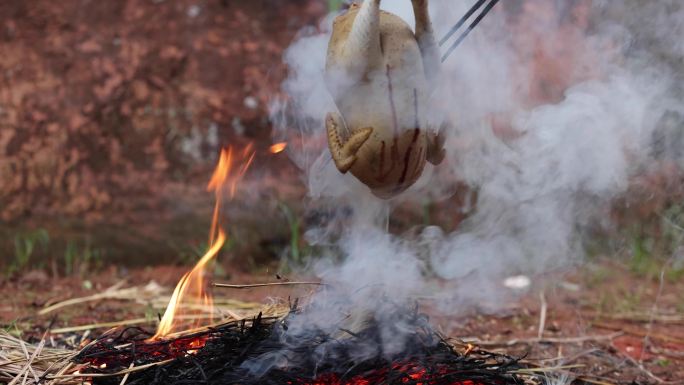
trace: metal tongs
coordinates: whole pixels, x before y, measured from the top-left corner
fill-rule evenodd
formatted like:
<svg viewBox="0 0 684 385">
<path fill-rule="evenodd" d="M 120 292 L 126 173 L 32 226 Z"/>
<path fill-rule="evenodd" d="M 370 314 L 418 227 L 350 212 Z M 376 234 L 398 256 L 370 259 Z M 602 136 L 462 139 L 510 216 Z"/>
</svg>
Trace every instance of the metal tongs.
<svg viewBox="0 0 684 385">
<path fill-rule="evenodd" d="M 461 18 L 439 42 L 440 47 L 444 45 L 466 22 L 472 15 L 476 12 L 488 1 L 489 1 L 481 12 L 471 23 L 464 32 L 462 32 L 441 58 L 441 62 L 444 62 L 448 57 L 468 35 L 481 21 L 500 0 L 478 0 L 474 6 L 470 8 L 466 14 Z"/>
</svg>

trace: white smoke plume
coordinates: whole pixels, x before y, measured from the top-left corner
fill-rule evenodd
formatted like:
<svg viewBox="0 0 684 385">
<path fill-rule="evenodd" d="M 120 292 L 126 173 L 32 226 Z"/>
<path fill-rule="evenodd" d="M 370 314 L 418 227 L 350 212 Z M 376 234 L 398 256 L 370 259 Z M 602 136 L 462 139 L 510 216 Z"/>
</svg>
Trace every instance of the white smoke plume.
<svg viewBox="0 0 684 385">
<path fill-rule="evenodd" d="M 657 156 L 667 156 L 684 166 L 683 108 L 681 98 L 684 88 L 684 44 L 681 39 L 684 28 L 684 7 L 678 0 L 650 1 L 501 1 L 444 64 L 440 90 L 435 90 L 430 112 L 433 121 L 447 120 L 452 128 L 446 145 L 447 159 L 441 165 L 428 169 L 413 189 L 389 203 L 378 200 L 350 175 L 341 175 L 335 168 L 326 147 L 323 118 L 334 106 L 323 79 L 332 14 L 316 30 L 304 31 L 288 50 L 284 59 L 292 71 L 282 87 L 290 100 L 273 105 L 273 119 L 279 138 L 289 139 L 291 156 L 303 170 L 312 200 L 326 203 L 337 216 L 306 233 L 310 243 L 331 246 L 344 256 L 341 262 L 334 258 L 323 258 L 310 269 L 332 288 L 313 300 L 323 304 L 300 319 L 300 325 L 331 329 L 360 321 L 369 314 L 381 319 L 386 296 L 400 302 L 423 296 L 438 298 L 444 311 L 459 312 L 475 304 L 493 309 L 507 298 L 497 282 L 507 275 L 523 272 L 529 274 L 566 266 L 582 259 L 582 231 L 590 224 L 601 223 L 607 203 L 626 190 L 630 176 L 652 164 Z M 386 217 L 393 207 L 411 200 L 443 199 L 457 182 L 465 182 L 479 196 L 473 213 L 454 233 L 444 233 L 440 228 L 426 228 L 417 240 L 386 233 Z M 438 39 L 469 9 L 470 2 L 432 1 L 430 7 Z M 383 6 L 413 24 L 410 0 L 383 1 Z M 443 281 L 440 285 L 425 277 L 428 269 Z M 665 154 L 655 155 L 653 144 L 660 141 Z"/>
</svg>

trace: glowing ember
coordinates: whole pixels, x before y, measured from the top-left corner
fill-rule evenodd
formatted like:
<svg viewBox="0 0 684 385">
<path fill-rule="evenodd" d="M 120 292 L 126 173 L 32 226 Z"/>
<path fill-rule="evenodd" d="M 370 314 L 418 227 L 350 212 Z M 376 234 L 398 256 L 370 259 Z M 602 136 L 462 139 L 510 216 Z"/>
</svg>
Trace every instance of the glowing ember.
<svg viewBox="0 0 684 385">
<path fill-rule="evenodd" d="M 471 344 L 467 344 L 467 348 L 464 354 L 466 356 L 467 356 L 474 350 L 475 346 Z"/>
<path fill-rule="evenodd" d="M 419 365 L 409 364 L 394 364 L 391 369 L 380 369 L 372 371 L 364 375 L 358 375 L 351 378 L 343 378 L 334 374 L 327 374 L 319 376 L 316 380 L 289 381 L 288 384 L 295 385 L 369 385 L 383 383 L 404 383 L 418 385 L 445 384 L 444 379 L 449 373 L 448 367 L 443 367 L 432 373 Z M 479 381 L 465 380 L 449 382 L 450 385 L 489 385 Z M 495 385 L 493 381 L 491 385 Z"/>
<path fill-rule="evenodd" d="M 170 341 L 158 341 L 142 343 L 142 341 L 132 343 L 138 357 L 145 357 L 152 362 L 157 362 L 197 354 L 199 350 L 205 346 L 208 340 L 207 335 L 191 335 L 191 336 L 180 338 Z M 88 363 L 104 372 L 110 366 L 114 367 L 116 371 L 126 367 L 135 362 L 136 356 L 118 352 L 116 352 L 110 355 L 96 354 L 83 360 Z"/>
<path fill-rule="evenodd" d="M 358 338 L 338 339 L 317 328 L 309 333 L 299 333 L 294 337 L 287 332 L 289 323 L 301 312 L 295 307 L 286 318 L 266 320 L 260 315 L 249 321 L 223 323 L 194 332 L 152 341 L 144 339 L 150 335 L 140 328 L 132 327 L 113 329 L 86 346 L 73 360 L 89 374 L 104 374 L 117 375 L 133 365 L 137 368 L 149 367 L 130 374 L 130 383 L 155 385 L 172 384 L 240 384 L 249 385 L 280 384 L 303 385 L 360 385 L 383 384 L 428 385 L 520 385 L 524 383 L 517 373 L 526 366 L 519 364 L 519 359 L 470 347 L 467 355 L 459 353 L 430 329 L 425 316 L 414 310 L 399 307 L 390 315 L 397 323 L 393 327 L 393 333 L 401 327 L 406 344 L 404 352 L 388 356 L 376 344 L 384 331 L 377 321 L 372 320 L 354 334 Z M 121 383 L 119 377 L 92 381 L 97 385 L 113 385 Z M 288 357 L 276 366 L 269 366 L 274 353 L 281 357 Z M 249 369 L 256 365 L 262 369 L 266 357 L 266 371 L 254 373 Z M 376 352 L 371 355 L 358 352 Z M 323 349 L 327 349 L 324 355 L 319 354 Z"/>
<path fill-rule="evenodd" d="M 210 313 L 211 317 L 195 317 L 189 328 L 196 328 L 212 322 L 213 310 L 213 300 L 207 289 L 206 270 L 207 265 L 213 260 L 225 243 L 227 234 L 220 228 L 219 216 L 224 188 L 228 185 L 230 198 L 234 197 L 237 184 L 249 167 L 254 157 L 251 143 L 235 156 L 232 148 L 222 150 L 216 168 L 206 189 L 215 193 L 216 200 L 212 218 L 212 223 L 209 238 L 209 249 L 191 271 L 185 274 L 180 280 L 175 289 L 155 334 L 147 341 L 154 341 L 188 328 L 187 324 L 181 322 L 180 316 L 187 318 L 187 316 L 198 315 L 203 310 Z M 200 348 L 204 346 L 204 341 L 197 341 L 197 345 L 192 348 Z M 201 309 L 191 305 L 200 305 Z"/>
<path fill-rule="evenodd" d="M 287 146 L 287 142 L 279 142 L 281 143 L 272 144 L 274 145 L 270 146 L 269 151 L 274 154 L 280 153 L 280 152 L 284 151 Z"/>
</svg>

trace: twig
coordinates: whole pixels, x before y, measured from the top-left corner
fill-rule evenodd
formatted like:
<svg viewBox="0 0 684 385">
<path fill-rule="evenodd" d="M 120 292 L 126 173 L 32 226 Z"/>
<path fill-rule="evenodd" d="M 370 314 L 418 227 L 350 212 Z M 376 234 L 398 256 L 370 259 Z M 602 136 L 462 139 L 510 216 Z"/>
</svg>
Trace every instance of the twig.
<svg viewBox="0 0 684 385">
<path fill-rule="evenodd" d="M 27 362 L 29 361 L 30 357 L 30 356 L 27 349 L 26 344 L 23 340 L 20 340 L 20 345 L 25 356 Z M 18 380 L 24 373 L 25 372 L 30 369 L 33 370 L 31 366 L 27 364 L 25 367 L 20 373 L 14 380 L 10 385 Z"/>
<path fill-rule="evenodd" d="M 559 366 L 547 367 L 527 368 L 519 369 L 512 372 L 515 373 L 531 373 L 529 374 L 537 373 L 541 373 L 554 372 L 563 370 L 581 368 L 586 366 L 582 364 L 576 364 L 574 365 L 569 365 Z"/>
<path fill-rule="evenodd" d="M 62 375 L 72 368 L 74 365 L 74 363 L 69 361 L 69 362 L 60 369 L 57 373 L 57 375 Z M 53 379 L 46 385 L 57 385 L 59 381 L 60 380 L 54 379 Z"/>
<path fill-rule="evenodd" d="M 546 343 L 553 343 L 566 344 L 581 343 L 593 341 L 611 340 L 625 334 L 622 332 L 611 333 L 613 334 L 564 338 L 539 338 L 519 339 L 515 339 L 507 341 L 482 341 L 476 340 L 468 341 L 480 346 L 511 346 L 519 344 Z"/>
<path fill-rule="evenodd" d="M 277 286 L 285 286 L 306 285 L 327 286 L 326 284 L 319 282 L 315 282 L 302 281 L 298 282 L 277 282 L 257 284 L 247 284 L 241 285 L 235 284 L 231 284 L 213 283 L 214 287 L 222 288 L 239 289 L 244 289 L 264 287 Z"/>
<path fill-rule="evenodd" d="M 54 329 L 50 332 L 54 334 L 59 334 L 104 328 L 111 328 L 119 326 L 129 326 L 134 325 L 155 323 L 158 320 L 149 318 L 137 318 L 129 320 L 110 322 L 99 323 Z M 182 320 L 209 319 L 214 317 L 211 315 L 206 315 L 198 314 L 200 315 L 178 316 L 174 318 Z"/>
<path fill-rule="evenodd" d="M 663 266 L 660 273 L 660 277 L 659 286 L 651 311 L 651 317 L 648 324 L 647 328 L 647 332 L 645 336 L 642 344 L 642 348 L 639 357 L 639 363 L 642 364 L 643 362 L 643 357 L 645 354 L 647 347 L 650 343 L 649 339 L 652 331 L 653 323 L 653 315 L 657 312 L 658 306 L 658 302 L 660 299 L 664 286 L 664 282 L 665 266 Z"/>
<path fill-rule="evenodd" d="M 125 385 L 129 377 L 131 372 L 129 372 L 125 374 L 121 381 L 119 385 Z M 131 362 L 130 366 L 129 364 L 129 369 L 132 369 L 134 366 L 134 362 Z"/>
<path fill-rule="evenodd" d="M 652 379 L 661 384 L 676 384 L 675 382 L 667 381 L 657 376 L 643 366 L 644 365 L 633 358 L 628 354 L 624 353 L 613 344 L 611 344 L 612 348 L 619 353 L 627 360 L 640 370 L 641 372 L 645 374 Z"/>
<path fill-rule="evenodd" d="M 134 319 L 111 322 L 98 323 L 52 329 L 51 334 L 59 334 L 80 331 L 85 331 L 102 328 L 110 328 L 120 326 L 126 326 L 156 323 L 158 319 L 148 318 L 136 318 Z M 206 314 L 198 314 L 178 316 L 175 319 L 184 320 L 206 319 L 217 318 L 227 319 L 231 318 L 239 320 L 245 318 L 231 309 L 217 306 L 213 309 L 217 312 L 222 314 L 218 318 L 210 313 L 211 308 L 207 306 L 197 307 L 188 304 L 187 308 L 195 310 L 206 311 Z M 256 303 L 246 303 L 234 301 L 224 301 L 232 307 L 235 307 L 245 311 L 255 312 L 263 309 L 263 305 Z M 215 305 L 222 302 L 218 299 L 214 304 Z"/>
<path fill-rule="evenodd" d="M 537 337 L 539 338 L 537 339 L 542 339 L 545 327 L 547 311 L 547 303 L 545 297 L 544 291 L 541 291 L 539 295 L 540 297 L 541 305 L 540 314 L 540 318 Z"/>
<path fill-rule="evenodd" d="M 64 357 L 66 355 L 63 353 L 55 353 L 53 354 L 46 354 L 39 357 L 40 360 L 44 361 L 48 361 L 54 359 L 59 359 Z M 23 357 L 25 358 L 18 358 L 12 359 L 2 362 L 0 362 L 0 367 L 2 367 L 10 365 L 19 363 L 26 362 L 27 358 Z"/>
<path fill-rule="evenodd" d="M 107 377 L 115 377 L 139 371 L 144 370 L 151 367 L 164 365 L 169 363 L 175 360 L 174 358 L 135 367 L 132 367 L 127 369 L 112 373 L 84 373 L 76 372 L 72 374 L 50 375 L 46 377 L 49 379 L 66 379 L 73 378 L 94 377 L 98 377 L 102 378 Z"/>
<path fill-rule="evenodd" d="M 102 292 L 87 296 L 69 299 L 55 304 L 40 310 L 37 314 L 43 315 L 59 309 L 65 307 L 81 303 L 95 301 L 103 299 L 118 298 L 125 297 L 126 295 L 135 297 L 139 288 L 134 287 L 120 290 L 120 288 L 126 281 L 122 281 Z"/>
<path fill-rule="evenodd" d="M 615 314 L 602 314 L 594 312 L 586 312 L 585 315 L 589 317 L 598 318 L 617 320 L 637 322 L 672 324 L 677 324 L 684 323 L 684 315 L 672 314 L 663 314 L 641 313 L 635 312 Z"/>
<path fill-rule="evenodd" d="M 684 339 L 673 337 L 663 334 L 659 333 L 655 333 L 642 331 L 637 329 L 627 328 L 623 326 L 612 325 L 598 322 L 593 322 L 592 326 L 605 329 L 614 330 L 618 330 L 624 333 L 639 337 L 644 337 L 648 334 L 651 339 L 657 339 L 662 341 L 671 342 L 679 344 L 684 344 Z"/>
<path fill-rule="evenodd" d="M 591 377 L 582 376 L 580 376 L 575 379 L 577 380 L 597 385 L 615 385 L 614 383 L 590 378 Z"/>
<path fill-rule="evenodd" d="M 681 351 L 669 349 L 662 349 L 652 345 L 651 350 L 656 354 L 658 354 L 671 357 L 671 358 L 675 358 L 680 360 L 684 360 L 684 351 Z"/>
<path fill-rule="evenodd" d="M 599 375 L 594 375 L 590 376 L 586 375 L 582 375 L 575 377 L 576 380 L 598 385 L 617 385 L 607 381 Z M 566 364 L 576 360 L 581 357 L 590 354 L 594 352 L 601 351 L 598 349 L 590 349 L 585 351 L 568 358 L 565 362 Z M 527 360 L 520 361 L 525 362 L 529 365 L 540 367 L 537 363 L 531 362 Z M 565 358 L 552 358 L 554 359 L 541 360 L 544 361 L 550 361 L 557 360 Z M 558 370 L 562 369 L 566 369 L 570 366 L 563 367 L 554 367 Z M 576 365 L 576 367 L 583 367 L 586 365 Z M 569 374 L 571 372 L 565 371 Z"/>
<path fill-rule="evenodd" d="M 34 351 L 32 355 L 29 357 L 28 351 L 26 348 L 25 343 L 21 339 L 21 345 L 23 350 L 26 355 L 27 361 L 25 368 L 8 384 L 11 385 L 16 384 L 23 375 L 24 379 L 23 382 L 24 384 L 29 373 L 30 372 L 33 376 L 37 385 L 39 382 L 39 378 L 34 370 L 32 365 L 37 356 L 39 356 L 42 351 L 45 344 L 45 335 L 39 345 Z"/>
<path fill-rule="evenodd" d="M 600 351 L 600 349 L 593 348 L 591 349 L 587 349 L 569 357 L 562 356 L 551 358 L 538 360 L 539 362 L 556 361 L 562 361 L 566 363 L 571 363 L 584 356 L 586 356 L 596 352 Z"/>
<path fill-rule="evenodd" d="M 661 214 L 659 216 L 664 220 L 671 226 L 676 229 L 682 232 L 684 232 L 684 228 L 677 224 L 665 215 Z"/>
<path fill-rule="evenodd" d="M 69 327 L 59 328 L 53 329 L 51 332 L 55 334 L 61 334 L 74 332 L 81 331 L 87 331 L 95 329 L 104 328 L 111 328 L 119 326 L 127 326 L 141 324 L 151 323 L 157 320 L 155 320 L 144 318 L 138 318 L 134 319 L 122 321 L 110 322 L 99 323 Z"/>
</svg>

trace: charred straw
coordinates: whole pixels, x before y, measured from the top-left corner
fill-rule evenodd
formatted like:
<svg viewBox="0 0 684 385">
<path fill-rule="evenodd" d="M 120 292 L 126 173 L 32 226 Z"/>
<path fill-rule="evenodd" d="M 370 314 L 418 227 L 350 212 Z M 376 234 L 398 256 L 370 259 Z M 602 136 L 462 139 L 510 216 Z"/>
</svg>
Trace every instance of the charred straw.
<svg viewBox="0 0 684 385">
<path fill-rule="evenodd" d="M 294 331 L 288 327 L 293 317 L 297 317 L 297 311 L 280 320 L 269 319 L 259 316 L 250 321 L 235 322 L 171 340 L 153 343 L 145 342 L 150 334 L 139 328 L 129 328 L 104 336 L 87 347 L 74 359 L 78 363 L 88 365 L 88 369 L 81 371 L 96 374 L 117 373 L 133 365 L 138 366 L 165 360 L 169 362 L 129 374 L 127 385 L 160 384 L 297 384 L 301 385 L 326 384 L 429 384 L 433 385 L 476 384 L 516 385 L 524 383 L 514 372 L 522 367 L 517 358 L 476 350 L 465 355 L 459 353 L 430 328 L 426 316 L 413 311 L 398 310 L 391 317 L 397 320 L 396 325 L 389 325 L 405 338 L 402 352 L 389 354 L 383 351 L 382 333 L 389 327 L 371 319 L 363 329 L 335 335 L 313 328 L 306 331 Z M 119 384 L 123 375 L 107 377 L 93 377 L 93 384 L 110 385 Z M 254 362 L 260 363 L 263 370 L 254 370 Z M 202 341 L 202 346 L 197 348 L 197 341 Z"/>
</svg>

